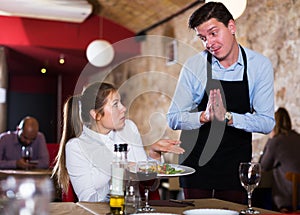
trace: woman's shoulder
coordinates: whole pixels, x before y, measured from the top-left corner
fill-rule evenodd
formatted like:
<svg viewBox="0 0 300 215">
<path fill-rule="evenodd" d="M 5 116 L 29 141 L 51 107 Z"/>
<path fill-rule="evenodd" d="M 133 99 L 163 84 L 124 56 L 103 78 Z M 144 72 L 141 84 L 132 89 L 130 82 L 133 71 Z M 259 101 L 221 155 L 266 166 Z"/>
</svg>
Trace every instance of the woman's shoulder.
<svg viewBox="0 0 300 215">
<path fill-rule="evenodd" d="M 270 138 L 270 143 L 273 145 L 281 145 L 287 143 L 289 143 L 294 140 L 299 139 L 300 142 L 300 134 L 293 130 L 292 130 L 287 134 L 279 134 L 275 136 L 271 139 Z"/>
<path fill-rule="evenodd" d="M 300 145 L 300 133 L 299 133 L 295 130 L 291 130 L 289 134 L 291 137 L 292 138 L 296 140 L 297 142 L 298 140 Z"/>
<path fill-rule="evenodd" d="M 78 145 L 80 141 L 80 139 L 76 137 L 69 139 L 66 143 L 66 148 L 71 149 L 72 148 L 73 149 L 78 148 Z"/>
<path fill-rule="evenodd" d="M 131 130 L 138 130 L 137 127 L 137 126 L 134 121 L 130 120 L 131 119 L 126 119 L 125 121 L 125 125 L 123 129 L 122 130 L 122 131 Z"/>
</svg>

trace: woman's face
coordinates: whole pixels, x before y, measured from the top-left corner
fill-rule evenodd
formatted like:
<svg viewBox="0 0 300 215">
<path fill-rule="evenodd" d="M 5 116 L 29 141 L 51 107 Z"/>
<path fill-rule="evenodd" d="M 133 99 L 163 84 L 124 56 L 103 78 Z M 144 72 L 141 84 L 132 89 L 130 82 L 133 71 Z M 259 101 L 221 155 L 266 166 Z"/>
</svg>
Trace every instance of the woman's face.
<svg viewBox="0 0 300 215">
<path fill-rule="evenodd" d="M 126 108 L 121 102 L 120 94 L 117 92 L 111 92 L 108 97 L 107 102 L 104 107 L 104 115 L 97 114 L 97 130 L 99 133 L 106 134 L 112 130 L 118 130 L 124 127 L 125 125 L 125 118 Z"/>
</svg>

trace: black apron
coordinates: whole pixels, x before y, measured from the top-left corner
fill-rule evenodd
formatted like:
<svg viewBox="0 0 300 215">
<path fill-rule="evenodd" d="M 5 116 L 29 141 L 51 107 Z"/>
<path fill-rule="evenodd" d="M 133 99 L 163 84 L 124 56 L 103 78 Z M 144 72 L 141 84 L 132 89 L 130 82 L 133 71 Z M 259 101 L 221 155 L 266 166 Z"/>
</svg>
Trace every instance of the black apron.
<svg viewBox="0 0 300 215">
<path fill-rule="evenodd" d="M 252 133 L 226 125 L 225 122 L 220 122 L 216 120 L 212 122 L 206 123 L 197 129 L 198 135 L 196 144 L 191 142 L 185 143 L 184 137 L 182 140 L 182 146 L 195 144 L 187 157 L 183 159 L 179 158 L 181 164 L 192 167 L 197 171 L 194 174 L 180 177 L 180 186 L 184 188 L 210 189 L 229 190 L 243 190 L 239 180 L 238 170 L 240 162 L 247 162 L 251 160 L 252 152 Z M 247 61 L 245 52 L 241 46 L 244 65 L 243 81 L 228 81 L 212 80 L 212 67 L 211 69 L 212 55 L 208 52 L 207 59 L 207 79 L 206 92 L 201 102 L 198 106 L 198 111 L 205 111 L 208 100 L 208 97 L 210 89 L 220 89 L 223 97 L 222 100 L 226 103 L 225 107 L 227 111 L 242 114 L 248 112 L 252 112 L 250 105 L 249 91 L 247 75 Z M 207 148 L 206 143 L 211 144 L 217 144 L 217 145 L 211 158 L 206 161 L 203 165 L 199 164 L 200 157 L 204 149 Z M 183 129 L 181 137 L 193 135 L 191 131 L 184 131 Z M 208 140 L 212 139 L 211 143 Z M 208 152 L 205 150 L 204 154 Z"/>
</svg>

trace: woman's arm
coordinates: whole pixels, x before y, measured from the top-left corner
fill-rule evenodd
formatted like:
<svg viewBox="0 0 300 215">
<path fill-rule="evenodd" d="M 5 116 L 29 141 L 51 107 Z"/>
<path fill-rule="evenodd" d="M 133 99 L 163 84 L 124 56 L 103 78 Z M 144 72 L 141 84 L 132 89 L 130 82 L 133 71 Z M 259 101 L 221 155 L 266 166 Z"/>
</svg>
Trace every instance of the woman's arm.
<svg viewBox="0 0 300 215">
<path fill-rule="evenodd" d="M 180 147 L 180 145 L 181 141 L 177 140 L 165 139 L 160 139 L 160 140 L 151 145 L 149 149 L 149 157 L 158 160 L 161 158 L 161 153 L 164 152 L 168 152 L 178 154 L 182 154 L 186 151 L 184 149 Z"/>
</svg>

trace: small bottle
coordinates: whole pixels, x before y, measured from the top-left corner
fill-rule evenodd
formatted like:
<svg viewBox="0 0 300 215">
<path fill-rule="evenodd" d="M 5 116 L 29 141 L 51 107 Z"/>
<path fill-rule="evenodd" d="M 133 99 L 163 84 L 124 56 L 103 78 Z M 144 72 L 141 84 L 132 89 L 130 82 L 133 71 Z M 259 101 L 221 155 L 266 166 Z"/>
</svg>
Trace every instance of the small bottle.
<svg viewBox="0 0 300 215">
<path fill-rule="evenodd" d="M 134 186 L 129 186 L 126 193 L 125 200 L 125 213 L 126 215 L 130 214 L 133 214 L 137 212 L 137 202 L 134 189 Z"/>
<path fill-rule="evenodd" d="M 115 144 L 114 147 L 114 156 L 112 164 L 111 179 L 110 203 L 110 210 L 111 214 L 116 215 L 122 215 L 125 213 L 124 208 L 125 195 L 124 194 L 126 171 L 128 165 L 127 158 L 127 144 Z"/>
</svg>

